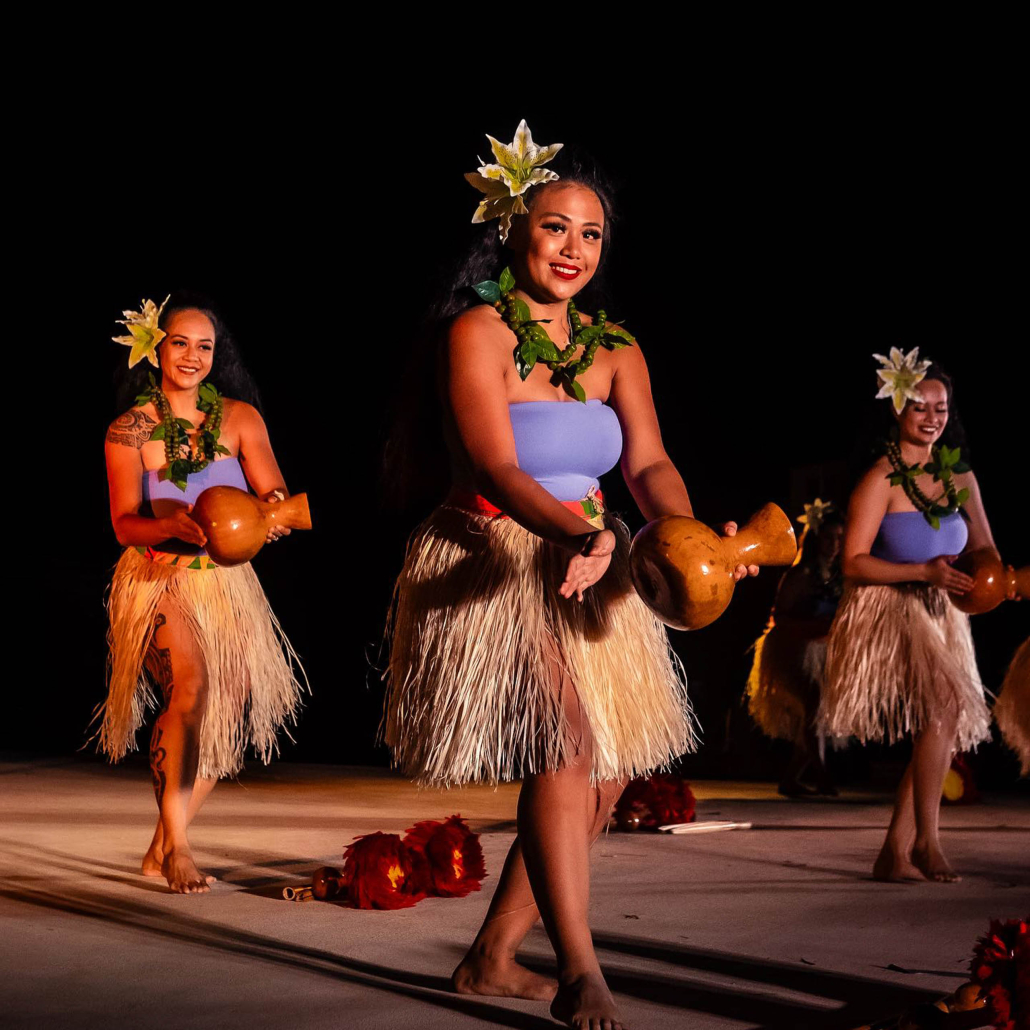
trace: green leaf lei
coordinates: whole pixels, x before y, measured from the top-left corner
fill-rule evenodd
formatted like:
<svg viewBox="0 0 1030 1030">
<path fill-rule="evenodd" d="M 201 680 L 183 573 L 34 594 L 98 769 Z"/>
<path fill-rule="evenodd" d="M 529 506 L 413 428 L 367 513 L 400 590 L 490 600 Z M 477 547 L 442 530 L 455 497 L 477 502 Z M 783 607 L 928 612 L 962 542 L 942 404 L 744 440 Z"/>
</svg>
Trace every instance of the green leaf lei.
<svg viewBox="0 0 1030 1030">
<path fill-rule="evenodd" d="M 619 324 L 607 323 L 605 310 L 599 310 L 594 324 L 584 327 L 573 301 L 569 300 L 567 310 L 572 333 L 569 345 L 560 350 L 548 335 L 544 326 L 550 319 L 533 320 L 527 303 L 515 294 L 515 280 L 509 268 L 505 268 L 497 281 L 487 280 L 474 285 L 473 289 L 482 300 L 493 305 L 518 339 L 513 354 L 520 378 L 524 381 L 540 359 L 552 371 L 551 382 L 555 386 L 561 385 L 568 395 L 581 402 L 586 402 L 585 390 L 575 379 L 592 365 L 597 348 L 602 345 L 611 351 L 633 344 L 633 339 Z M 578 360 L 571 360 L 579 345 L 584 345 L 584 352 Z"/>
<path fill-rule="evenodd" d="M 891 439 L 886 442 L 886 454 L 893 470 L 887 477 L 892 486 L 901 485 L 909 499 L 935 530 L 940 529 L 940 519 L 959 511 L 968 499 L 970 492 L 968 488 L 956 489 L 952 474 L 970 471 L 970 466 L 961 460 L 961 448 L 933 447 L 931 451 L 931 461 L 922 466 L 918 464 L 909 466 L 903 460 L 898 441 Z M 935 501 L 930 500 L 914 481 L 923 473 L 932 474 L 934 482 L 942 483 L 944 494 Z M 940 503 L 944 498 L 948 499 L 946 505 Z"/>
<path fill-rule="evenodd" d="M 205 468 L 214 458 L 215 454 L 230 455 L 230 451 L 218 442 L 223 411 L 223 398 L 212 384 L 205 382 L 200 384 L 197 408 L 207 416 L 198 432 L 196 453 L 191 447 L 188 431 L 195 427 L 189 420 L 175 417 L 165 395 L 158 386 L 154 376 L 149 373 L 149 387 L 135 399 L 138 407 L 152 401 L 162 419 L 150 435 L 150 441 L 164 441 L 167 467 L 161 470 L 160 478 L 173 482 L 180 490 L 185 491 L 187 476 Z M 181 457 L 184 449 L 189 457 Z"/>
</svg>

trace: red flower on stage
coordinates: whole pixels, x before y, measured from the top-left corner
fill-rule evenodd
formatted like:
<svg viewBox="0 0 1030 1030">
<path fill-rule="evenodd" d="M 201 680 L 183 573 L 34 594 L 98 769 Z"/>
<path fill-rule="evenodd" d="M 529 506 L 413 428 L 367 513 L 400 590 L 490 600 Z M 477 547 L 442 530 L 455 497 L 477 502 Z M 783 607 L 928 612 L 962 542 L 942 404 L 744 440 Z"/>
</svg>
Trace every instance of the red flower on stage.
<svg viewBox="0 0 1030 1030">
<path fill-rule="evenodd" d="M 979 984 L 991 1013 L 995 1030 L 1022 1030 L 1030 1024 L 1030 918 L 1022 920 L 991 921 L 989 932 L 978 940 L 970 968 L 973 980 Z"/>
<path fill-rule="evenodd" d="M 423 861 L 420 855 L 411 851 L 397 835 L 377 832 L 356 838 L 344 851 L 343 879 L 346 883 L 348 896 L 354 907 L 366 909 L 398 909 L 412 906 L 426 896 L 424 885 L 426 878 L 422 870 Z"/>
<path fill-rule="evenodd" d="M 429 820 L 420 822 L 408 830 L 404 842 L 412 851 L 424 855 L 428 880 L 426 891 L 441 897 L 463 897 L 473 891 L 479 891 L 482 879 L 486 876 L 485 862 L 478 834 L 473 833 L 457 813 L 445 821 Z"/>
<path fill-rule="evenodd" d="M 692 822 L 696 815 L 696 800 L 687 782 L 680 777 L 672 774 L 655 774 L 647 778 L 638 778 L 628 784 L 615 807 L 615 816 L 621 826 L 627 827 L 639 820 L 639 827 L 646 829 L 655 829 L 663 825 Z"/>
</svg>

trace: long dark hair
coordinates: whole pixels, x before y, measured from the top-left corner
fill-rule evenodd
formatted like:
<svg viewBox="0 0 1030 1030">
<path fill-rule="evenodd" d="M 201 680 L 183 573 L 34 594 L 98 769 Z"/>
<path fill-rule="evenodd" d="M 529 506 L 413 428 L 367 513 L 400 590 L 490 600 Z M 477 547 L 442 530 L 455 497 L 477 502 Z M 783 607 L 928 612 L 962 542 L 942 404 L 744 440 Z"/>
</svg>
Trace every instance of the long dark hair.
<svg viewBox="0 0 1030 1030">
<path fill-rule="evenodd" d="M 887 440 L 897 438 L 897 423 L 890 400 L 878 400 L 870 413 L 863 430 L 860 434 L 850 462 L 850 484 L 852 489 L 873 464 L 885 453 Z M 948 420 L 944 430 L 936 443 L 951 448 L 960 447 L 963 461 L 972 465 L 966 433 L 960 418 L 952 379 L 939 363 L 933 362 L 927 371 L 923 381 L 941 381 L 945 386 L 948 405 Z"/>
<path fill-rule="evenodd" d="M 510 260 L 510 251 L 501 243 L 496 220 L 467 227 L 456 259 L 442 264 L 428 312 L 414 338 L 399 390 L 393 403 L 383 454 L 381 486 L 385 501 L 393 507 L 428 507 L 440 499 L 449 486 L 448 457 L 442 430 L 443 415 L 436 376 L 439 352 L 451 322 L 464 311 L 482 303 L 470 287 L 489 278 L 495 280 Z M 610 307 L 603 270 L 612 244 L 612 228 L 617 219 L 613 201 L 614 183 L 591 156 L 575 145 L 566 145 L 549 166 L 559 174 L 558 185 L 578 185 L 594 192 L 604 211 L 601 259 L 593 277 L 576 299 L 585 312 Z M 531 209 L 540 192 L 535 186 L 524 197 Z"/>
<path fill-rule="evenodd" d="M 176 291 L 163 309 L 159 324 L 164 329 L 174 315 L 184 310 L 198 310 L 211 320 L 215 333 L 215 345 L 212 369 L 206 381 L 211 382 L 222 393 L 234 399 L 245 401 L 261 409 L 260 395 L 254 382 L 243 363 L 236 343 L 217 307 L 204 295 L 190 291 Z M 156 371 L 148 361 L 142 361 L 130 369 L 120 361 L 115 374 L 117 413 L 122 414 L 133 406 L 136 398 L 148 386 L 148 373 Z"/>
</svg>

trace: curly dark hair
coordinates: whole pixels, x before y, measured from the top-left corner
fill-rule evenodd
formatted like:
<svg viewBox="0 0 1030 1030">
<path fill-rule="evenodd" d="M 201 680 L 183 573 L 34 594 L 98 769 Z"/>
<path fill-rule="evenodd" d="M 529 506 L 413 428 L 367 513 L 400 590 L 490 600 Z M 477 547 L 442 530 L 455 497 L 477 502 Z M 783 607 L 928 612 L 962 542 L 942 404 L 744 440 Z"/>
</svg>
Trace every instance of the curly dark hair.
<svg viewBox="0 0 1030 1030">
<path fill-rule="evenodd" d="M 162 328 L 166 327 L 173 315 L 184 310 L 198 310 L 210 319 L 215 330 L 215 345 L 212 369 L 207 379 L 223 394 L 251 404 L 260 410 L 261 404 L 258 389 L 242 361 L 237 344 L 218 309 L 207 296 L 191 291 L 176 291 L 163 309 L 159 323 Z M 118 415 L 134 406 L 135 398 L 147 388 L 148 373 L 155 370 L 148 362 L 140 362 L 130 369 L 120 361 L 114 374 Z"/>
<path fill-rule="evenodd" d="M 457 259 L 443 263 L 433 293 L 435 299 L 415 336 L 392 412 L 383 454 L 380 484 L 390 506 L 430 505 L 446 491 L 449 482 L 448 457 L 442 430 L 443 415 L 436 376 L 438 355 L 451 322 L 461 313 L 481 303 L 471 287 L 478 282 L 497 278 L 510 259 L 507 244 L 501 243 L 496 220 L 469 226 L 462 239 Z M 547 165 L 559 174 L 558 185 L 578 185 L 595 193 L 604 211 L 601 257 L 593 278 L 576 298 L 585 311 L 610 307 L 604 274 L 605 260 L 610 250 L 617 216 L 613 201 L 614 183 L 593 158 L 575 144 L 569 144 Z M 536 187 L 527 192 L 525 202 L 531 210 L 542 192 Z"/>
</svg>

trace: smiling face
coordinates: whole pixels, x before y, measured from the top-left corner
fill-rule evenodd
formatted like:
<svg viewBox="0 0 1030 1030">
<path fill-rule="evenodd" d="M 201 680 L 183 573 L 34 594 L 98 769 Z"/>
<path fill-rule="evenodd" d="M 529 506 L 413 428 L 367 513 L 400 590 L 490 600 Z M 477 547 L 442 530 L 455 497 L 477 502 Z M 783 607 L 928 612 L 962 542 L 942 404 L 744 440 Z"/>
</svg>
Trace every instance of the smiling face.
<svg viewBox="0 0 1030 1030">
<path fill-rule="evenodd" d="M 592 190 L 573 183 L 563 184 L 559 181 L 534 189 L 526 216 L 515 220 L 511 242 L 515 255 L 512 266 L 518 285 L 540 302 L 551 303 L 567 300 L 582 290 L 596 272 L 601 257 L 604 213 L 600 200 Z"/>
<path fill-rule="evenodd" d="M 215 344 L 215 329 L 210 319 L 202 312 L 196 309 L 184 309 L 173 313 L 163 326 L 166 335 L 159 345 L 160 364 L 162 376 L 162 386 L 185 390 L 198 387 L 211 371 Z"/>
<path fill-rule="evenodd" d="M 948 393 L 946 385 L 941 380 L 923 380 L 916 388 L 922 398 L 921 402 L 909 401 L 900 415 L 896 415 L 902 440 L 929 447 L 938 440 L 947 423 L 948 417 Z"/>
</svg>

